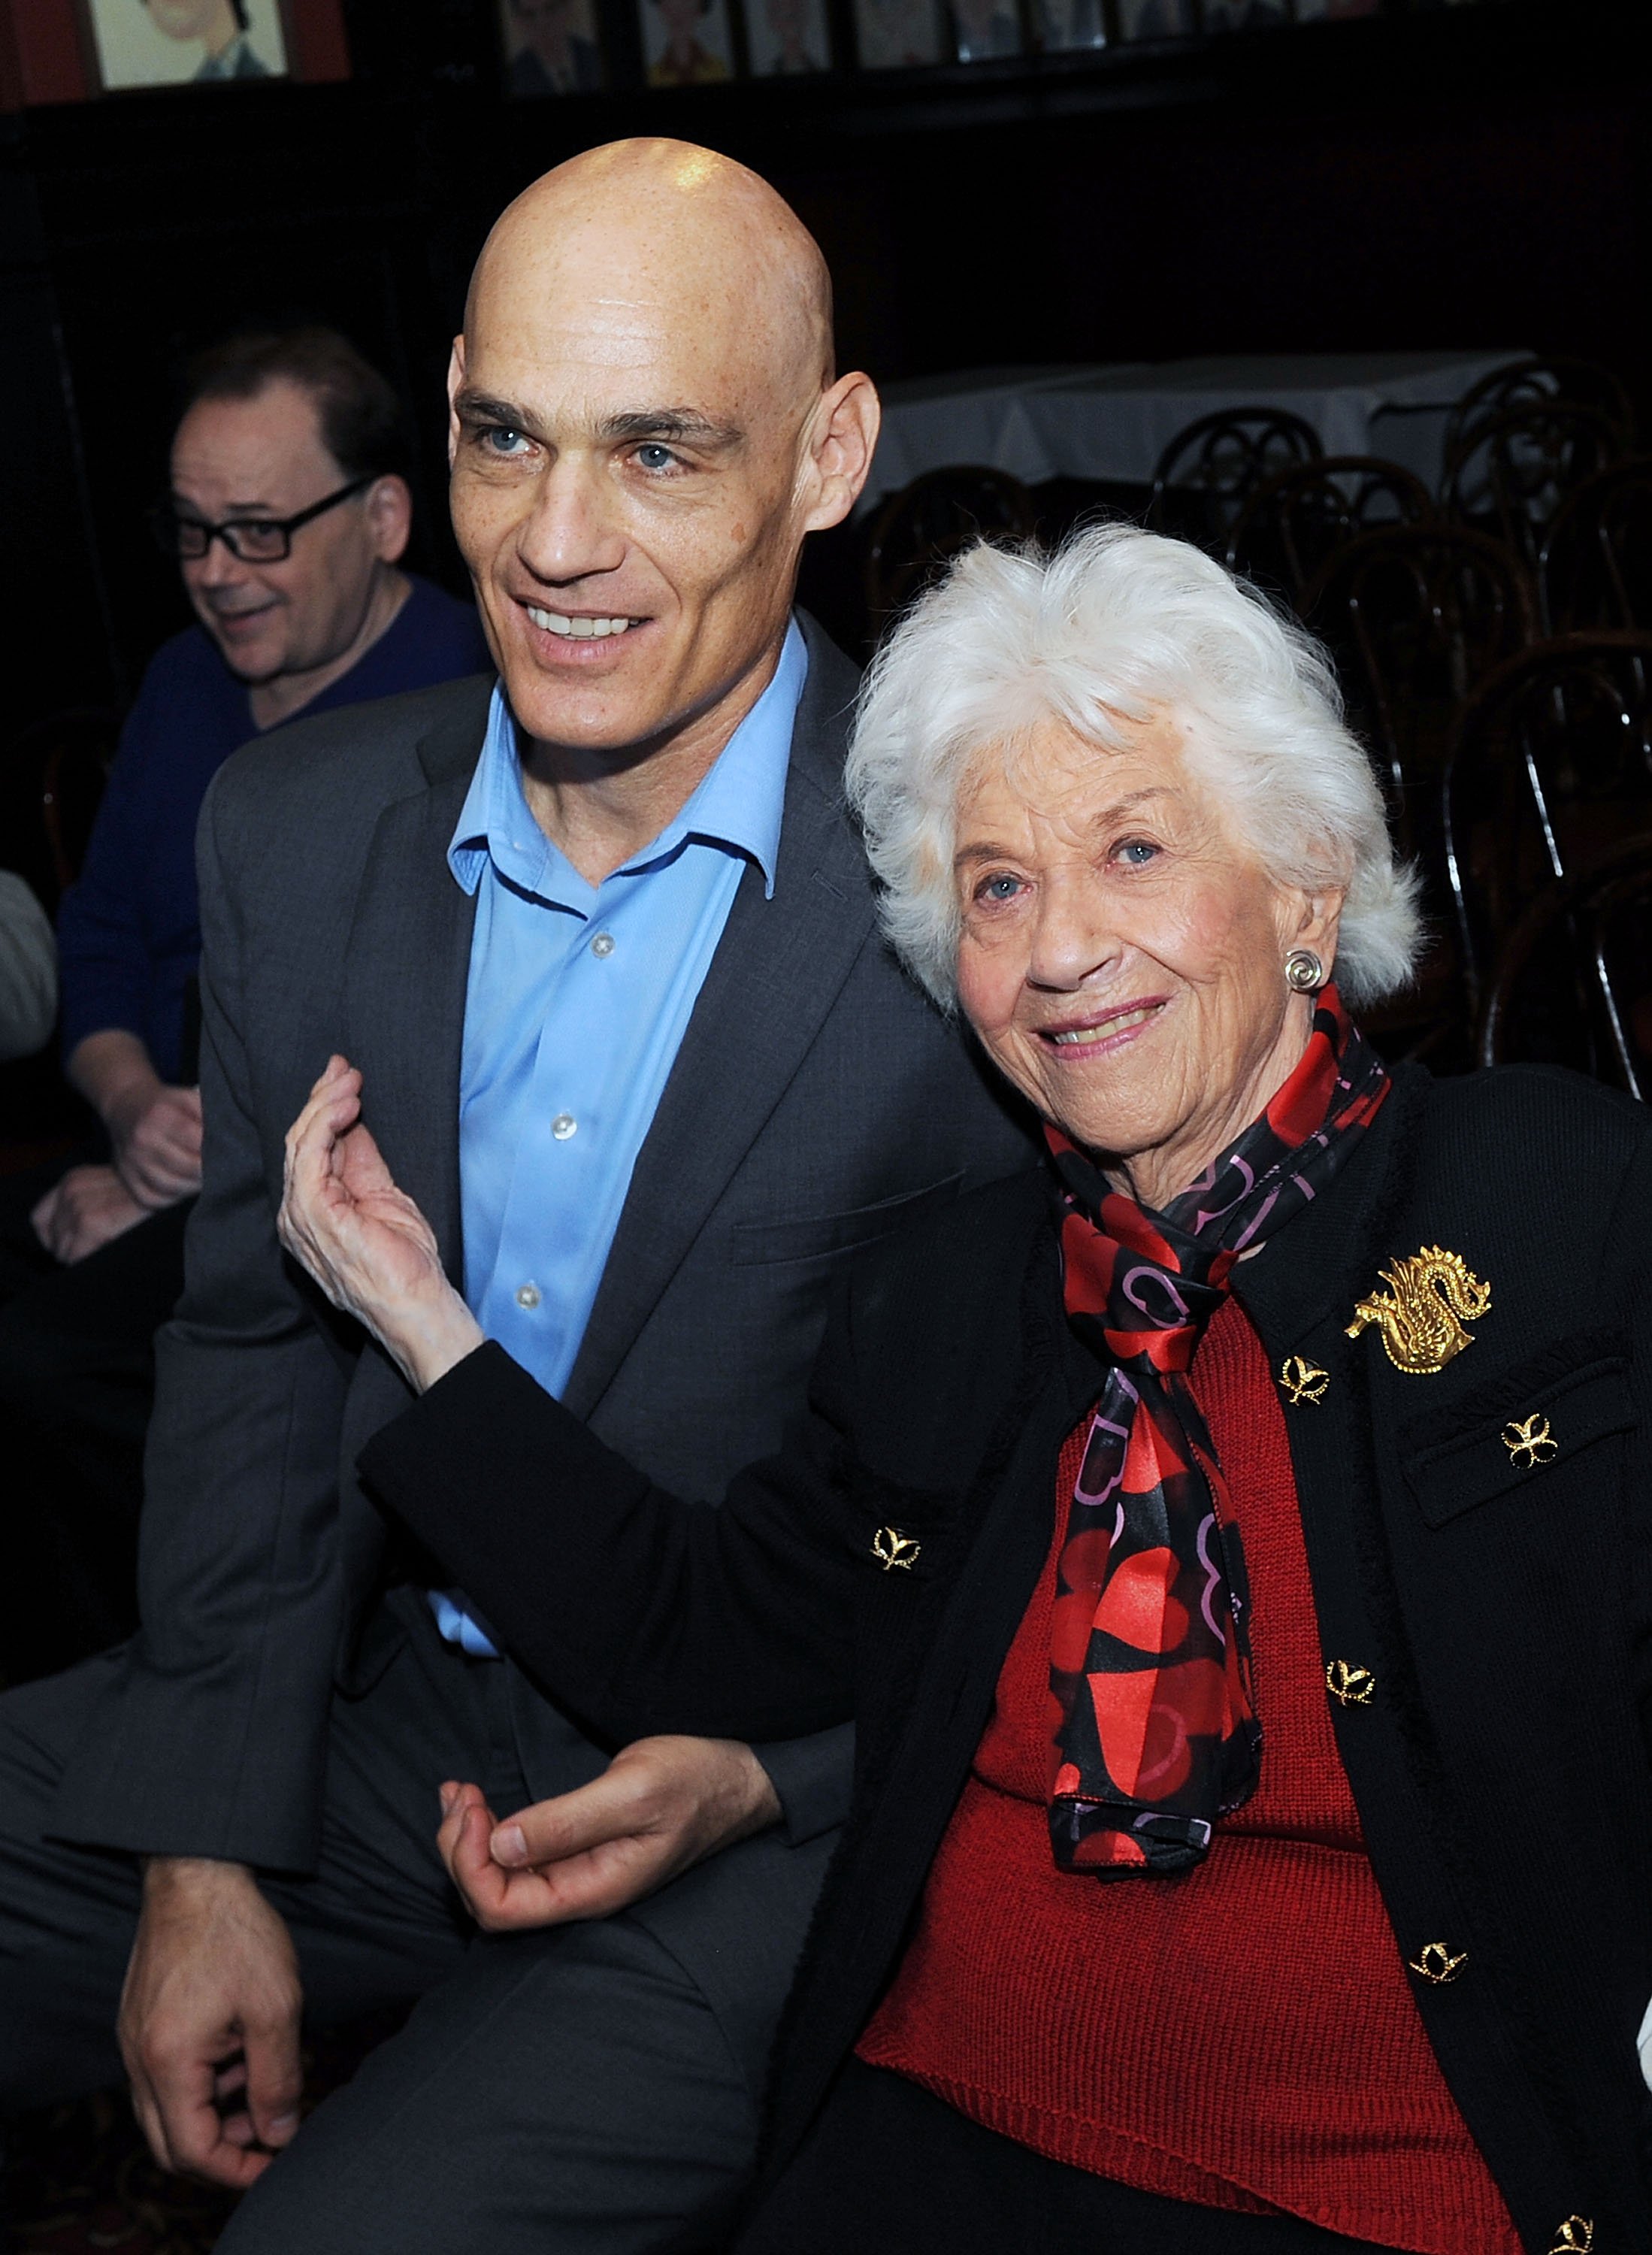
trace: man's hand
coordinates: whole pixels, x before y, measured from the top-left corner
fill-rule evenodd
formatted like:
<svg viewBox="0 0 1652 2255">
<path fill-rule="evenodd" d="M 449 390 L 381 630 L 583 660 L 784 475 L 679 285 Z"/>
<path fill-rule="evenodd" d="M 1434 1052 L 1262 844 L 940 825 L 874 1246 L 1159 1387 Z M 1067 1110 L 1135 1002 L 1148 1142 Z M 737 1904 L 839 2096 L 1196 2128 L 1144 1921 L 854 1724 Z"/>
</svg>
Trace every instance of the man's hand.
<svg viewBox="0 0 1652 2255">
<path fill-rule="evenodd" d="M 67 1060 L 67 1076 L 102 1118 L 113 1146 L 115 1166 L 130 1195 L 147 1211 L 158 1211 L 198 1192 L 201 1178 L 201 1106 L 198 1088 L 170 1085 L 161 1079 L 141 1038 L 128 1030 L 109 1028 L 83 1038 Z"/>
<path fill-rule="evenodd" d="M 397 1187 L 371 1134 L 361 1121 L 362 1075 L 341 1056 L 333 1056 L 286 1138 L 284 1198 L 277 1222 L 282 1242 L 320 1286 L 331 1303 L 367 1326 L 418 1391 L 424 1391 L 482 1341 L 482 1332 L 445 1273 L 433 1233 L 414 1201 Z"/>
<path fill-rule="evenodd" d="M 136 2112 L 156 2159 L 163 2167 L 238 2189 L 251 2185 L 297 2131 L 302 2086 L 299 2036 L 302 1995 L 296 1956 L 287 1928 L 243 1865 L 191 1859 L 156 1858 L 147 1867 L 143 1909 L 121 2000 L 118 2033 Z"/>
<path fill-rule="evenodd" d="M 749 1746 L 732 1741 L 663 1736 L 639 1740 L 616 1755 L 603 1776 L 573 1792 L 535 1805 L 497 1824 L 476 1786 L 449 1781 L 440 1788 L 443 1818 L 437 1841 L 451 1877 L 479 1925 L 488 1931 L 509 1931 L 609 1915 L 661 1887 L 694 1863 L 777 1821 L 782 1812 L 773 1786 Z"/>
<path fill-rule="evenodd" d="M 42 1245 L 61 1263 L 74 1264 L 147 1218 L 148 1209 L 134 1198 L 113 1167 L 90 1164 L 68 1170 L 31 1212 L 31 1223 Z"/>
</svg>

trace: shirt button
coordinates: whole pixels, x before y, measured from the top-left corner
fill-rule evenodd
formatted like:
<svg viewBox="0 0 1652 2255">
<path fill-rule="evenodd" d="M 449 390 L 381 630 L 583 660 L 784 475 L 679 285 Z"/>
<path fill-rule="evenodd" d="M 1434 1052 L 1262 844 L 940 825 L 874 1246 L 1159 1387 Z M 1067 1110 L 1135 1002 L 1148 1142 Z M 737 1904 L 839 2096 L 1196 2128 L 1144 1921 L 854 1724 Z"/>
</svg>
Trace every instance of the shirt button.
<svg viewBox="0 0 1652 2255">
<path fill-rule="evenodd" d="M 555 1140 L 566 1141 L 576 1133 L 578 1121 L 571 1113 L 564 1112 L 555 1116 L 551 1124 L 551 1131 Z"/>
<path fill-rule="evenodd" d="M 591 953 L 600 959 L 606 959 L 614 952 L 616 944 L 613 935 L 606 931 L 595 935 L 590 944 Z"/>
<path fill-rule="evenodd" d="M 524 1310 L 531 1310 L 537 1308 L 540 1303 L 542 1296 L 538 1286 L 531 1282 L 524 1284 L 517 1289 L 515 1296 L 517 1304 Z"/>
</svg>

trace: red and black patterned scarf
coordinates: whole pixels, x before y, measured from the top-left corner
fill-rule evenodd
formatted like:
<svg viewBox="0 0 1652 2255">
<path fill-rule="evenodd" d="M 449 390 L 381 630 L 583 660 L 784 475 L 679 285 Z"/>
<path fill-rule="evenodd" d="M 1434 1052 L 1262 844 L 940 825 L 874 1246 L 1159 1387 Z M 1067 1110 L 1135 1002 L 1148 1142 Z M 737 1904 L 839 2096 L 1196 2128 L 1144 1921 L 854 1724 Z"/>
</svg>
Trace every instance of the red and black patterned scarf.
<svg viewBox="0 0 1652 2255">
<path fill-rule="evenodd" d="M 1245 1802 L 1258 1779 L 1262 1733 L 1254 1711 L 1243 1559 L 1226 1482 L 1185 1375 L 1205 1327 L 1227 1295 L 1234 1261 L 1267 1241 L 1325 1189 L 1388 1094 L 1388 1074 L 1328 987 L 1317 997 L 1310 1043 L 1301 1060 L 1261 1116 L 1160 1214 L 1112 1190 L 1099 1167 L 1054 1128 L 1045 1132 L 1061 1182 L 1061 1239 L 1068 1320 L 1112 1365 L 1092 1423 L 1058 1566 L 1051 1683 L 1059 1705 L 1050 1819 L 1057 1864 L 1106 1875 L 1163 1874 L 1192 1867 L 1207 1850 L 1216 1818 Z"/>
</svg>

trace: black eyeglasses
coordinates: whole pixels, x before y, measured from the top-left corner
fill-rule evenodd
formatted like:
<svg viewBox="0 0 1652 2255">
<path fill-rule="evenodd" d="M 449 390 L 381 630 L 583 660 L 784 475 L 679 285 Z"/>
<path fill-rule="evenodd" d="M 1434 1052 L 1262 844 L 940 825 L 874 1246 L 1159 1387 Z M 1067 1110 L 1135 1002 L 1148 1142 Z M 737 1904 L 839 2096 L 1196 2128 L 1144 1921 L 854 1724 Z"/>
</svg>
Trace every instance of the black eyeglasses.
<svg viewBox="0 0 1652 2255">
<path fill-rule="evenodd" d="M 244 562 L 271 563 L 284 560 L 291 554 L 292 537 L 297 530 L 376 481 L 370 474 L 355 480 L 303 510 L 286 518 L 239 517 L 215 523 L 180 513 L 171 502 L 162 502 L 149 512 L 150 528 L 162 552 L 177 560 L 200 560 L 207 556 L 214 541 L 221 538 L 232 555 Z"/>
</svg>

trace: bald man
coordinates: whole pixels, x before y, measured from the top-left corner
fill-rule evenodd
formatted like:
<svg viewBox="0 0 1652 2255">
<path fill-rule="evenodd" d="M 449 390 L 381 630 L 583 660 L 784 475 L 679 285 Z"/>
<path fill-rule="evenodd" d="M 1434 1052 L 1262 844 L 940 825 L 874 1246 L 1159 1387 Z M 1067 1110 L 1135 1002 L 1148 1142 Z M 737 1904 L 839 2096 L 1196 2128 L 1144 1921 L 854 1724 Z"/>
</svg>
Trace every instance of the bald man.
<svg viewBox="0 0 1652 2255">
<path fill-rule="evenodd" d="M 854 1248 L 1030 1156 L 960 1042 L 903 981 L 875 938 L 869 881 L 838 788 L 854 671 L 791 603 L 802 539 L 846 516 L 864 480 L 878 420 L 870 382 L 833 370 L 828 278 L 812 240 L 763 182 L 706 150 L 647 141 L 597 150 L 541 179 L 500 220 L 480 261 L 452 368 L 453 514 L 500 676 L 291 727 L 236 756 L 212 786 L 201 830 L 204 1175 L 179 1315 L 162 1337 L 144 1527 L 142 1634 L 117 1654 L 0 1699 L 0 2109 L 37 2105 L 129 2072 L 142 2123 L 163 2162 L 250 2190 L 220 2244 L 237 2255 L 547 2255 L 714 2244 L 752 2155 L 770 2039 L 847 1793 L 843 1737 L 757 1749 L 678 1738 L 602 1747 L 551 1703 L 426 1560 L 390 1549 L 354 1460 L 408 1399 L 402 1378 L 282 1260 L 275 1233 L 284 1133 L 332 1053 L 363 1071 L 365 1117 L 487 1331 L 612 1443 L 676 1490 L 715 1495 L 798 1409 L 829 1291 Z M 411 2018 L 301 2130 L 299 2025 L 398 2004 Z M 497 1903 L 478 1890 L 482 1933 L 448 1881 L 436 1836 L 461 1785 L 496 1811 Z"/>
</svg>

